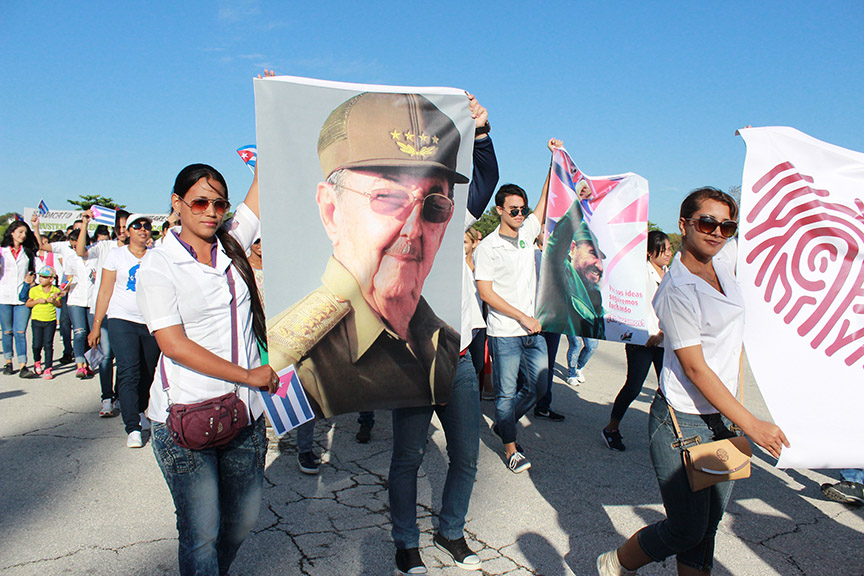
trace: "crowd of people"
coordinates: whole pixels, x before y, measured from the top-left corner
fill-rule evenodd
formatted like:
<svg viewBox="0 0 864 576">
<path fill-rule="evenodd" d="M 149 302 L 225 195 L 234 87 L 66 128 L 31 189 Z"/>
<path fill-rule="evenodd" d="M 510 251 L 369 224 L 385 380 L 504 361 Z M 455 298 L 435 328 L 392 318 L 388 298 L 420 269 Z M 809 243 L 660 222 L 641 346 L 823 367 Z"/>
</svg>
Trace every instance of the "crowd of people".
<svg viewBox="0 0 864 576">
<path fill-rule="evenodd" d="M 90 211 L 64 235 L 41 236 L 38 220 L 11 223 L 2 239 L 0 278 L 0 322 L 3 330 L 4 374 L 14 375 L 16 354 L 19 377 L 53 378 L 55 329 L 68 322 L 70 346 L 59 362 L 75 362 L 76 377 L 88 379 L 98 372 L 101 386 L 100 417 L 122 416 L 128 448 L 144 447 L 146 431 L 177 510 L 180 574 L 225 574 L 259 514 L 267 446 L 263 400 L 254 390 L 276 391 L 280 379 L 261 356 L 268 348 L 264 313 L 257 171 L 246 197 L 225 223 L 231 208 L 226 181 L 211 165 L 191 164 L 178 173 L 171 195 L 172 217 L 155 243 L 151 218 L 118 210 L 113 233 L 98 229 L 89 237 Z M 483 566 L 465 539 L 464 527 L 477 470 L 482 396 L 494 401 L 494 432 L 500 439 L 504 464 L 515 474 L 531 468 L 530 457 L 518 441 L 520 419 L 533 412 L 533 417 L 559 423 L 565 417 L 551 409 L 553 373 L 560 334 L 544 332 L 535 314 L 539 270 L 534 241 L 542 237 L 549 177 L 532 211 L 525 189 L 511 183 L 498 187 L 498 167 L 485 108 L 471 95 L 468 103 L 476 129 L 468 202 L 458 364 L 447 404 L 392 409 L 393 442 L 389 476 L 390 510 L 397 571 L 403 574 L 427 573 L 420 553 L 417 520 L 417 481 L 433 413 L 443 428 L 449 461 L 433 543 L 467 571 Z M 734 436 L 736 427 L 776 457 L 788 442 L 778 426 L 755 418 L 736 398 L 742 350 L 743 303 L 728 242 L 736 233 L 738 209 L 730 195 L 706 186 L 689 194 L 681 206 L 679 224 L 683 243 L 673 262 L 669 237 L 659 230 L 648 234 L 645 283 L 653 303 L 645 346 L 626 344 L 627 376 L 600 436 L 610 450 L 625 451 L 620 424 L 653 365 L 660 384 L 648 417 L 650 452 L 667 518 L 639 531 L 617 549 L 598 556 L 600 575 L 632 574 L 643 565 L 677 555 L 679 575 L 711 572 L 715 534 L 734 483 L 725 481 L 694 493 L 688 484 L 672 417 L 703 441 Z M 584 368 L 598 344 L 593 338 L 569 335 L 566 383 L 575 387 L 585 382 Z M 592 260 L 589 273 L 580 282 L 597 284 L 602 276 L 602 259 L 578 231 L 567 250 L 575 267 L 579 253 Z M 319 460 L 312 443 L 313 420 L 297 430 L 298 465 L 304 473 L 318 473 Z M 473 226 L 493 197 L 501 225 L 483 238 Z M 369 443 L 375 415 L 367 410 L 359 414 L 357 442 Z M 854 499 L 853 480 L 825 487 L 828 497 Z M 195 416 L 199 406 L 219 412 L 217 426 Z M 28 321 L 32 332 L 33 369 L 28 367 L 26 336 Z M 481 393 L 481 383 L 491 364 L 491 389 Z M 437 194 L 417 185 L 413 179 L 412 194 Z M 410 213 L 426 210 L 426 201 L 411 204 Z M 560 140 L 549 139 L 549 151 L 564 146 Z M 391 174 L 395 186 L 410 187 Z"/>
</svg>

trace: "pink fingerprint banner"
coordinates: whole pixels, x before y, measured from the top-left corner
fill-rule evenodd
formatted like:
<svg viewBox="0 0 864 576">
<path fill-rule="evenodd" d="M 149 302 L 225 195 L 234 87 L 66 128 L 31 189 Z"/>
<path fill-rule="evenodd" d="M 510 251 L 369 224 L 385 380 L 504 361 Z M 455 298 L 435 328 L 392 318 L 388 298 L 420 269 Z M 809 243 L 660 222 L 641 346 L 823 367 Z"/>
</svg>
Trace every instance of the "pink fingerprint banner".
<svg viewBox="0 0 864 576">
<path fill-rule="evenodd" d="M 777 466 L 788 468 L 864 468 L 864 431 L 859 422 L 864 394 L 864 154 L 817 140 L 787 126 L 740 129 L 747 148 L 742 187 L 738 272 L 747 305 L 745 340 L 748 359 L 761 392 L 776 423 L 784 430 L 793 447 L 784 451 Z"/>
</svg>

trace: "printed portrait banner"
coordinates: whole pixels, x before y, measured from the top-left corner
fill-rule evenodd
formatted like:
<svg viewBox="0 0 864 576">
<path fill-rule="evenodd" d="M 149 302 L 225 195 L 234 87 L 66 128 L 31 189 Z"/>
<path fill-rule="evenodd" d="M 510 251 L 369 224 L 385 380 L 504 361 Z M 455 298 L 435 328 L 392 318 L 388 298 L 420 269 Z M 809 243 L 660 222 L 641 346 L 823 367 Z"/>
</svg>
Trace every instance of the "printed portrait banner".
<svg viewBox="0 0 864 576">
<path fill-rule="evenodd" d="M 444 403 L 448 400 L 459 352 L 463 239 L 468 183 L 471 175 L 474 128 L 465 91 L 448 88 L 416 88 L 350 84 L 291 77 L 273 77 L 254 80 L 255 92 L 265 300 L 270 364 L 277 372 L 293 364 L 311 405 L 320 417 L 349 412 Z"/>
<path fill-rule="evenodd" d="M 581 172 L 564 149 L 556 149 L 553 155 L 547 204 L 544 248 L 538 290 L 537 317 L 546 331 L 638 344 L 643 344 L 648 339 L 646 290 L 647 286 L 646 260 L 648 208 L 649 193 L 647 180 L 633 173 L 599 177 L 590 177 Z"/>
<path fill-rule="evenodd" d="M 738 273 L 746 303 L 745 347 L 756 381 L 775 422 L 783 429 L 792 447 L 783 451 L 777 466 L 788 468 L 864 468 L 864 430 L 860 423 L 864 392 L 864 196 L 864 154 L 825 143 L 786 126 L 740 129 L 747 148 L 743 177 L 739 240 Z"/>
</svg>

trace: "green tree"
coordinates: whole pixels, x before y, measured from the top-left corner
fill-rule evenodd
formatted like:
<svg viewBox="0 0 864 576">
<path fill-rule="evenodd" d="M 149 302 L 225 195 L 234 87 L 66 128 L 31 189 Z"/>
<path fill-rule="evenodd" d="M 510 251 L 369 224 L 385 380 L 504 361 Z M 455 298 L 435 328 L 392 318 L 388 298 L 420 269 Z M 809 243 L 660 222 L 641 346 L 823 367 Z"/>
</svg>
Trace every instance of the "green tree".
<svg viewBox="0 0 864 576">
<path fill-rule="evenodd" d="M 500 217 L 495 206 L 491 206 L 472 227 L 476 229 L 482 234 L 484 238 L 490 234 L 500 223 Z"/>
<path fill-rule="evenodd" d="M 126 209 L 125 205 L 116 203 L 112 198 L 99 195 L 87 195 L 81 194 L 78 200 L 67 199 L 68 203 L 82 210 L 88 210 L 92 205 L 96 205 L 113 209 Z"/>
<path fill-rule="evenodd" d="M 5 232 L 9 225 L 14 221 L 15 217 L 15 212 L 11 212 L 0 215 L 0 239 Z"/>
<path fill-rule="evenodd" d="M 729 187 L 727 192 L 736 202 L 740 208 L 741 198 L 741 186 L 736 184 Z"/>
</svg>

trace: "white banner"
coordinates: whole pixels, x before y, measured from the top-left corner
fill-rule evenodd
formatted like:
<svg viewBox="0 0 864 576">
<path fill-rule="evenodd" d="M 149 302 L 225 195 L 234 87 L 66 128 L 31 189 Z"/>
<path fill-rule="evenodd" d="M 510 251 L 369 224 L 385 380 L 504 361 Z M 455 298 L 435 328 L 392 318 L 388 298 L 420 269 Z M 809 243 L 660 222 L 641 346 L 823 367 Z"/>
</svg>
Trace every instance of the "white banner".
<svg viewBox="0 0 864 576">
<path fill-rule="evenodd" d="M 775 422 L 783 429 L 792 446 L 783 450 L 778 466 L 789 468 L 864 468 L 864 431 L 859 420 L 864 399 L 864 219 L 864 154 L 822 142 L 789 127 L 768 127 L 739 130 L 747 145 L 742 187 L 738 272 L 747 305 L 745 340 L 748 357 L 759 387 Z"/>
<path fill-rule="evenodd" d="M 58 230 L 64 231 L 77 220 L 81 219 L 81 210 L 52 210 L 45 214 L 39 214 L 39 227 L 41 233 L 46 234 Z M 154 230 L 161 230 L 162 223 L 167 219 L 167 214 L 143 214 L 152 220 Z M 34 212 L 38 212 L 38 209 L 26 207 L 21 212 L 25 222 L 29 225 Z M 92 234 L 99 224 L 91 220 L 88 227 L 89 234 Z M 110 229 L 114 226 L 109 226 L 109 231 Z"/>
</svg>

